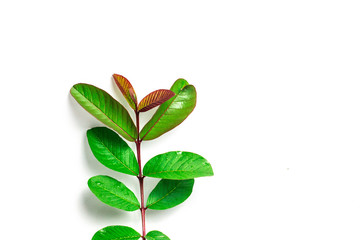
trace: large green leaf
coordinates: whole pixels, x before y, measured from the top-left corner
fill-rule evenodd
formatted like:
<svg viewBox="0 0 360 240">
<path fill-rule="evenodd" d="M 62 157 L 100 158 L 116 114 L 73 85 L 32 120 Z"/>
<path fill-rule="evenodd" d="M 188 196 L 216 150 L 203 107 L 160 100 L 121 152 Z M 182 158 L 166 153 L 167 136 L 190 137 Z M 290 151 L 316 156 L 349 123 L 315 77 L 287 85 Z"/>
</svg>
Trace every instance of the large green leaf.
<svg viewBox="0 0 360 240">
<path fill-rule="evenodd" d="M 140 133 L 140 138 L 143 140 L 151 140 L 156 138 L 167 132 L 172 129 L 178 125 L 187 118 L 187 117 L 193 110 L 196 104 L 196 91 L 194 86 L 188 84 L 186 80 L 182 79 L 178 79 L 173 85 L 170 90 L 176 95 L 161 105 L 158 109 L 154 115 L 149 121 L 143 128 Z"/>
<path fill-rule="evenodd" d="M 138 232 L 131 228 L 126 226 L 108 226 L 96 232 L 92 239 L 93 240 L 137 240 L 142 236 Z"/>
<path fill-rule="evenodd" d="M 71 94 L 80 105 L 86 110 L 100 121 L 106 125 L 113 129 L 126 139 L 130 141 L 134 141 L 137 137 L 137 131 L 133 121 L 130 116 L 126 109 L 117 101 L 105 91 L 94 86 L 87 84 L 81 84 L 81 83 L 73 86 L 70 91 Z"/>
<path fill-rule="evenodd" d="M 161 232 L 159 231 L 150 231 L 145 237 L 146 239 L 151 240 L 170 240 L 170 238 Z"/>
<path fill-rule="evenodd" d="M 194 183 L 194 179 L 182 180 L 174 180 L 162 179 L 153 190 L 150 194 L 147 200 L 147 208 L 157 210 L 162 210 L 171 208 L 177 206 L 183 202 L 191 195 Z"/>
<path fill-rule="evenodd" d="M 108 205 L 117 208 L 128 211 L 134 211 L 139 209 L 140 205 L 134 193 L 129 189 L 122 183 L 111 177 L 102 175 L 98 175 L 93 177 L 89 179 L 88 184 L 90 189 L 99 200 Z"/>
<path fill-rule="evenodd" d="M 127 143 L 119 137 L 116 133 L 109 129 L 105 127 L 97 127 L 91 129 L 87 131 L 87 136 L 90 147 L 94 155 L 102 164 L 111 169 L 116 171 L 135 176 L 139 174 L 139 167 L 134 153 Z"/>
<path fill-rule="evenodd" d="M 143 172 L 145 176 L 153 177 L 157 178 L 181 180 L 182 179 L 189 179 L 198 177 L 211 176 L 213 175 L 213 171 L 211 165 L 206 159 L 199 155 L 191 152 L 172 151 L 162 154 L 156 156 L 151 159 L 145 164 Z"/>
</svg>

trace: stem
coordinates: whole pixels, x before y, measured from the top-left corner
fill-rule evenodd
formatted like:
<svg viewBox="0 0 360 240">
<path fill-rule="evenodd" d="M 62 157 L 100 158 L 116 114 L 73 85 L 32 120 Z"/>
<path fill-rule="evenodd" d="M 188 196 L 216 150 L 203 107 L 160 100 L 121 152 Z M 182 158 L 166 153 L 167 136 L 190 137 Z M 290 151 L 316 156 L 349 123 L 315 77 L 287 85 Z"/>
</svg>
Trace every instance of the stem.
<svg viewBox="0 0 360 240">
<path fill-rule="evenodd" d="M 144 177 L 142 174 L 141 154 L 140 148 L 141 146 L 141 142 L 139 134 L 139 112 L 136 111 L 136 118 L 137 136 L 138 136 L 136 142 L 135 140 L 137 152 L 137 157 L 139 168 L 139 174 L 138 176 L 140 188 L 141 205 L 140 212 L 141 210 L 142 228 L 142 239 L 145 240 L 146 231 L 145 222 L 145 210 L 146 210 L 144 202 Z"/>
</svg>

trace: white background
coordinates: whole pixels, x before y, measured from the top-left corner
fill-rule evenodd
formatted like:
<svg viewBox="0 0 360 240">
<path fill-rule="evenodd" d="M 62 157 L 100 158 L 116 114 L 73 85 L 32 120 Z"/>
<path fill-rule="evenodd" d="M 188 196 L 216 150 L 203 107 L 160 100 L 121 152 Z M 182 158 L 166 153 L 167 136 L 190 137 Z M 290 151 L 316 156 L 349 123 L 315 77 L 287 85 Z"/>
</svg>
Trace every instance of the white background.
<svg viewBox="0 0 360 240">
<path fill-rule="evenodd" d="M 2 0 L 0 4 L 1 153 L 0 190 L 1 239 L 47 239 L 60 240 L 66 239 L 89 240 L 98 229 L 108 225 L 127 225 L 141 231 L 139 212 L 129 213 L 108 207 L 97 200 L 88 190 L 86 182 L 92 175 L 105 174 L 117 177 L 138 194 L 138 184 L 135 178 L 116 173 L 100 165 L 90 152 L 85 135 L 87 129 L 101 124 L 81 108 L 68 93 L 72 85 L 79 82 L 91 83 L 107 91 L 126 105 L 111 79 L 113 73 L 123 74 L 132 82 L 139 98 L 156 89 L 169 88 L 177 78 L 183 77 L 196 86 L 198 93 L 197 108 L 184 123 L 157 140 L 143 143 L 143 160 L 170 150 L 193 151 L 206 157 L 213 165 L 215 177 L 197 179 L 192 196 L 183 204 L 170 210 L 157 212 L 148 210 L 147 229 L 164 231 L 172 240 L 196 239 L 279 240 L 360 239 L 360 151 L 360 93 L 360 1 L 305 0 L 299 1 L 280 0 L 270 1 L 189 1 L 119 1 L 80 1 Z M 147 194 L 157 181 L 147 179 Z M 144 114 L 143 125 L 150 115 Z"/>
</svg>

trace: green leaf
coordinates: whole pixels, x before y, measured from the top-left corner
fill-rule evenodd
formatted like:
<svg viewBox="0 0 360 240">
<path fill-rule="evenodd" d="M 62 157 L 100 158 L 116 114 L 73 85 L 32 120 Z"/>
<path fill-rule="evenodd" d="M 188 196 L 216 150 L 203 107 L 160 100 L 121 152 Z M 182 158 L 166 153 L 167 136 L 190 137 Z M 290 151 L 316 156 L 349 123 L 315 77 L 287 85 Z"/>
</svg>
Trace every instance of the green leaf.
<svg viewBox="0 0 360 240">
<path fill-rule="evenodd" d="M 170 238 L 161 232 L 159 231 L 150 231 L 145 237 L 146 239 L 151 240 L 170 240 Z"/>
<path fill-rule="evenodd" d="M 133 121 L 130 116 L 126 109 L 117 101 L 105 91 L 94 86 L 87 84 L 76 84 L 71 88 L 70 93 L 81 106 L 96 118 L 103 123 L 113 129 L 126 139 L 130 141 L 134 141 L 137 137 L 137 131 Z"/>
<path fill-rule="evenodd" d="M 93 240 L 137 240 L 142 236 L 138 232 L 131 228 L 126 226 L 108 226 L 96 232 L 92 239 Z"/>
<path fill-rule="evenodd" d="M 126 78 L 122 76 L 117 74 L 113 74 L 113 77 L 116 84 L 120 90 L 132 109 L 136 110 L 137 106 L 137 99 L 135 91 L 133 87 L 130 82 Z"/>
<path fill-rule="evenodd" d="M 191 152 L 172 151 L 162 154 L 156 156 L 151 159 L 145 164 L 143 172 L 145 176 L 153 177 L 158 178 L 179 180 L 184 179 L 189 179 L 198 177 L 211 176 L 213 175 L 213 171 L 211 165 L 206 159 L 199 155 Z"/>
<path fill-rule="evenodd" d="M 127 211 L 134 211 L 139 209 L 140 205 L 134 193 L 129 189 L 122 183 L 111 177 L 102 175 L 98 175 L 93 177 L 89 179 L 88 184 L 90 189 L 99 200 L 108 205 L 113 207 Z"/>
<path fill-rule="evenodd" d="M 150 194 L 147 200 L 147 208 L 157 210 L 162 210 L 171 208 L 177 206 L 183 202 L 191 195 L 194 183 L 194 179 L 182 180 L 174 180 L 162 179 Z"/>
<path fill-rule="evenodd" d="M 176 95 L 161 105 L 158 109 L 154 115 L 149 121 L 143 128 L 140 133 L 140 138 L 143 140 L 151 140 L 156 138 L 169 131 L 177 126 L 186 119 L 188 115 L 192 112 L 195 107 L 196 103 L 196 91 L 194 86 L 188 84 L 186 80 L 182 79 L 178 79 L 173 85 L 170 90 Z"/>
<path fill-rule="evenodd" d="M 116 171 L 135 176 L 139 174 L 139 167 L 134 153 L 127 143 L 119 137 L 116 133 L 109 129 L 105 127 L 97 127 L 91 129 L 87 131 L 87 136 L 90 147 L 94 155 L 102 164 L 111 169 Z"/>
</svg>

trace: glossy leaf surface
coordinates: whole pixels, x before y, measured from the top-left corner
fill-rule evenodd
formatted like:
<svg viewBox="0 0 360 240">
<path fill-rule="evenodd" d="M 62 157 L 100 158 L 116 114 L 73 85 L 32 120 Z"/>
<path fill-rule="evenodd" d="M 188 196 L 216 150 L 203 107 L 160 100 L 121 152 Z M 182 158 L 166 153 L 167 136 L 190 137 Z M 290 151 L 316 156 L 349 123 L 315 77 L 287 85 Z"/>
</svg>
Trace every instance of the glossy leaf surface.
<svg viewBox="0 0 360 240">
<path fill-rule="evenodd" d="M 138 107 L 138 111 L 140 112 L 144 112 L 149 110 L 160 105 L 175 95 L 175 93 L 170 90 L 161 89 L 150 93 L 141 100 Z"/>
<path fill-rule="evenodd" d="M 170 240 L 170 238 L 161 232 L 159 231 L 151 231 L 144 237 L 148 240 Z"/>
<path fill-rule="evenodd" d="M 165 179 L 176 179 L 180 180 L 185 179 L 190 179 L 200 177 L 208 176 L 212 176 L 213 172 L 212 168 L 210 164 L 206 159 L 199 155 L 194 153 L 188 152 L 174 151 L 158 155 L 154 157 L 147 162 L 144 167 L 143 174 L 146 176 Z"/>
<path fill-rule="evenodd" d="M 137 137 L 137 133 L 135 125 L 126 109 L 117 101 L 105 91 L 94 86 L 87 84 L 75 84 L 71 89 L 71 94 L 80 105 L 91 114 L 100 121 L 106 125 L 113 129 L 126 139 L 130 141 L 134 141 Z"/>
<path fill-rule="evenodd" d="M 178 79 L 171 88 L 171 90 L 176 95 L 161 105 L 158 109 L 154 115 L 149 121 L 143 128 L 140 133 L 140 138 L 144 140 L 151 140 L 156 138 L 169 131 L 178 125 L 187 118 L 187 117 L 193 110 L 196 104 L 196 91 L 194 86 L 188 84 L 186 80 L 182 79 Z"/>
<path fill-rule="evenodd" d="M 108 205 L 113 207 L 127 211 L 134 211 L 139 209 L 140 205 L 134 193 L 129 189 L 122 183 L 111 177 L 102 175 L 98 175 L 93 177 L 89 179 L 88 184 L 90 189 L 99 200 Z"/>
<path fill-rule="evenodd" d="M 129 81 L 124 77 L 120 75 L 116 74 L 113 74 L 113 77 L 116 84 L 120 90 L 132 109 L 136 110 L 137 103 L 137 99 L 135 91 L 133 87 Z"/>
<path fill-rule="evenodd" d="M 177 206 L 183 202 L 191 195 L 194 183 L 194 179 L 182 180 L 174 180 L 162 179 L 153 190 L 150 194 L 147 200 L 147 208 L 157 210 L 163 210 L 171 208 Z"/>
<path fill-rule="evenodd" d="M 134 153 L 127 143 L 119 137 L 116 133 L 109 129 L 105 127 L 97 127 L 91 129 L 87 131 L 87 136 L 90 147 L 94 155 L 102 164 L 111 169 L 116 171 L 135 176 L 139 174 L 139 167 Z"/>
<path fill-rule="evenodd" d="M 138 232 L 131 228 L 126 226 L 108 226 L 96 232 L 92 239 L 93 240 L 137 240 L 142 236 Z"/>
</svg>

